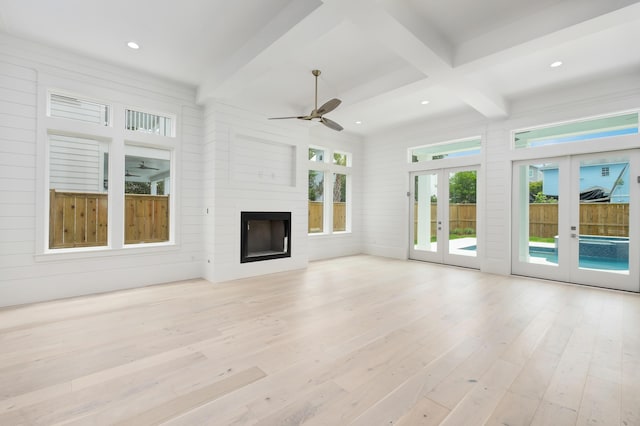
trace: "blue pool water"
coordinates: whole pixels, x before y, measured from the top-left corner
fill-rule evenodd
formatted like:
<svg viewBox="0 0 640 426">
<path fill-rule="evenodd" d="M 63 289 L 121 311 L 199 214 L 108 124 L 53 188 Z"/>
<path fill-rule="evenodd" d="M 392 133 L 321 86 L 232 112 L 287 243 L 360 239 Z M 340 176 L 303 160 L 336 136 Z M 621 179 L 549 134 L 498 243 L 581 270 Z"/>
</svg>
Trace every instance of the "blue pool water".
<svg viewBox="0 0 640 426">
<path fill-rule="evenodd" d="M 606 270 L 612 270 L 621 271 L 629 269 L 628 257 L 623 258 L 619 258 L 599 256 L 588 256 L 580 253 L 579 262 L 579 267 L 582 268 Z M 558 264 L 558 257 L 555 248 L 549 247 L 551 248 L 530 246 L 529 253 L 532 257 L 542 258 L 551 263 Z"/>
<path fill-rule="evenodd" d="M 579 267 L 583 268 L 616 271 L 629 271 L 628 238 L 585 236 L 580 236 L 579 249 Z M 529 246 L 529 256 L 544 259 L 548 262 L 558 264 L 557 248 L 553 247 Z M 463 248 L 467 250 L 477 250 L 476 244 L 468 247 Z"/>
</svg>

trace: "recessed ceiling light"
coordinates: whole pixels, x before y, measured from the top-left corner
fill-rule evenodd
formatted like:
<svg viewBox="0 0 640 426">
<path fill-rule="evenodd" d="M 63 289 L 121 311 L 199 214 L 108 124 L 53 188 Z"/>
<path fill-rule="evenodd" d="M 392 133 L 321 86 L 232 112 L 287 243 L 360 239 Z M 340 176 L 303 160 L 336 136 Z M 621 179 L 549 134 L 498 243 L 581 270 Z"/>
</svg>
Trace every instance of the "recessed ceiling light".
<svg viewBox="0 0 640 426">
<path fill-rule="evenodd" d="M 131 41 L 127 43 L 127 46 L 132 49 L 137 50 L 135 49 L 139 49 L 140 46 L 135 42 L 133 41 Z"/>
<path fill-rule="evenodd" d="M 363 121 L 355 121 L 355 124 L 359 124 L 358 125 L 363 123 L 361 122 Z"/>
<path fill-rule="evenodd" d="M 561 61 L 556 61 L 552 63 L 551 62 L 550 67 L 554 68 L 559 67 L 564 63 Z"/>
<path fill-rule="evenodd" d="M 426 100 L 425 100 L 421 101 L 422 106 L 423 105 L 426 105 L 430 103 L 430 101 Z"/>
</svg>

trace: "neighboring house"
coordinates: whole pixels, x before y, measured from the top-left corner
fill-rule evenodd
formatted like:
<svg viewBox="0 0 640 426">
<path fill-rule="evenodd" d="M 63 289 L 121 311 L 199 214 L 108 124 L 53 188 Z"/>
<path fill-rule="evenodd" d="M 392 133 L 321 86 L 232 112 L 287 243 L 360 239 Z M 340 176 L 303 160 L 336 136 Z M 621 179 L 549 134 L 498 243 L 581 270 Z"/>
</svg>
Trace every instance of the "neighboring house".
<svg viewBox="0 0 640 426">
<path fill-rule="evenodd" d="M 608 193 L 612 191 L 610 203 L 629 203 L 629 174 L 628 163 L 624 162 L 622 163 L 617 163 L 595 164 L 582 166 L 580 170 L 580 190 L 581 192 L 594 188 L 601 188 Z M 540 169 L 543 175 L 543 194 L 558 197 L 558 167 L 544 167 Z"/>
<path fill-rule="evenodd" d="M 544 175 L 540 167 L 534 165 L 530 165 L 529 168 L 529 182 L 534 182 L 543 181 L 543 177 Z"/>
</svg>

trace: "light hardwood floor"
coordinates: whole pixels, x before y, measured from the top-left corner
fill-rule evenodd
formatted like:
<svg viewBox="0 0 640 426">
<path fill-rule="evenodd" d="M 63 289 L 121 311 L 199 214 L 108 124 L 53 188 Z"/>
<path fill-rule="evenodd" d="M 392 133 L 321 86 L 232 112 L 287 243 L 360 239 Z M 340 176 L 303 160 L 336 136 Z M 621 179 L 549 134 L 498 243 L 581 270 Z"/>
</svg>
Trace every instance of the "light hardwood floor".
<svg viewBox="0 0 640 426">
<path fill-rule="evenodd" d="M 275 274 L 214 285 L 198 280 L 0 310 L 0 425 L 40 424 L 299 425 L 562 425 L 640 425 L 640 299 L 637 295 L 514 277 L 506 277 L 424 263 L 392 260 L 365 255 L 311 263 L 307 270 Z"/>
</svg>

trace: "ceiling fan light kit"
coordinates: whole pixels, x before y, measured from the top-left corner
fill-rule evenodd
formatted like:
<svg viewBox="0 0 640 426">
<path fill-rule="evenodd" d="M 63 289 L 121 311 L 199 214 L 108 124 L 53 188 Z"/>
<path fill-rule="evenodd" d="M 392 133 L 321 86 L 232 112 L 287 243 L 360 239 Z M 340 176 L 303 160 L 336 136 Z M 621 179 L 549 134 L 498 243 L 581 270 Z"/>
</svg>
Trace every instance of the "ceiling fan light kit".
<svg viewBox="0 0 640 426">
<path fill-rule="evenodd" d="M 318 77 L 322 72 L 319 70 L 311 70 L 315 78 L 315 95 L 314 108 L 309 115 L 303 116 L 275 117 L 269 118 L 270 120 L 279 119 L 297 119 L 310 121 L 315 120 L 336 131 L 342 131 L 343 127 L 334 121 L 324 117 L 323 116 L 337 108 L 341 103 L 341 99 L 334 98 L 328 101 L 318 108 Z"/>
</svg>

